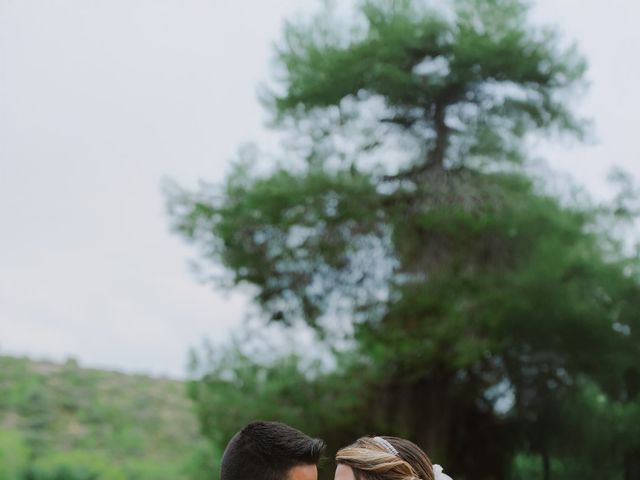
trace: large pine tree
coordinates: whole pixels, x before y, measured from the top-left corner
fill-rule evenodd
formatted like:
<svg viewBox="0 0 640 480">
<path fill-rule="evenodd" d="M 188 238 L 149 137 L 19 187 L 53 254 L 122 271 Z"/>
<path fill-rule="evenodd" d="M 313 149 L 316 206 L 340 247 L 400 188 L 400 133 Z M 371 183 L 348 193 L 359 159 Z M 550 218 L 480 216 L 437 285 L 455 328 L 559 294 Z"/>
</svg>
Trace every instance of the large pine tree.
<svg viewBox="0 0 640 480">
<path fill-rule="evenodd" d="M 570 102 L 583 86 L 585 63 L 573 47 L 563 48 L 557 32 L 529 25 L 525 3 L 515 0 L 462 0 L 439 3 L 373 0 L 362 2 L 347 23 L 328 9 L 306 23 L 288 24 L 277 52 L 277 80 L 263 99 L 273 113 L 274 126 L 291 134 L 282 161 L 266 174 L 253 172 L 251 162 L 239 161 L 221 189 L 174 190 L 170 202 L 176 229 L 201 245 L 206 259 L 224 266 L 232 284 L 251 284 L 267 318 L 287 325 L 305 321 L 328 343 L 341 334 L 351 338 L 359 373 L 374 380 L 362 395 L 372 428 L 411 437 L 461 478 L 490 479 L 505 478 L 515 449 L 539 455 L 546 479 L 551 476 L 551 459 L 567 454 L 571 427 L 557 414 L 586 384 L 623 403 L 639 401 L 629 380 L 638 376 L 640 281 L 637 257 L 629 258 L 608 228 L 617 218 L 567 193 L 561 197 L 528 172 L 528 141 L 537 135 L 582 135 L 582 122 L 571 113 Z"/>
</svg>

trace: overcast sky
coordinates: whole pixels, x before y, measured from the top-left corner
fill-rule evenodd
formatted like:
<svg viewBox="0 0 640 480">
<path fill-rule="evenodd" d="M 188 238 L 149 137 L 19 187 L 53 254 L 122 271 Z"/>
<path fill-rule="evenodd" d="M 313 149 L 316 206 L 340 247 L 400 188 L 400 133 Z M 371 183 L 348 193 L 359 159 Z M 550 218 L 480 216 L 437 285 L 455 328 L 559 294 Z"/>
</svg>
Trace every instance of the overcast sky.
<svg viewBox="0 0 640 480">
<path fill-rule="evenodd" d="M 241 143 L 273 141 L 264 128 L 265 116 L 256 99 L 256 86 L 269 78 L 272 42 L 278 39 L 283 19 L 297 12 L 311 11 L 318 3 L 312 0 L 0 0 L 0 352 L 60 360 L 72 355 L 86 365 L 177 376 L 183 374 L 188 349 L 206 336 L 221 342 L 240 324 L 248 305 L 241 293 L 230 295 L 196 283 L 186 264 L 194 251 L 169 232 L 160 186 L 165 175 L 194 186 L 198 178 L 219 181 Z M 545 156 L 552 167 L 569 173 L 598 196 L 605 192 L 605 174 L 613 164 L 623 166 L 640 179 L 637 112 L 640 108 L 640 28 L 640 3 L 630 0 L 539 0 L 534 18 L 555 24 L 578 44 L 590 62 L 591 89 L 579 108 L 595 120 L 597 144 L 546 149 Z"/>
</svg>

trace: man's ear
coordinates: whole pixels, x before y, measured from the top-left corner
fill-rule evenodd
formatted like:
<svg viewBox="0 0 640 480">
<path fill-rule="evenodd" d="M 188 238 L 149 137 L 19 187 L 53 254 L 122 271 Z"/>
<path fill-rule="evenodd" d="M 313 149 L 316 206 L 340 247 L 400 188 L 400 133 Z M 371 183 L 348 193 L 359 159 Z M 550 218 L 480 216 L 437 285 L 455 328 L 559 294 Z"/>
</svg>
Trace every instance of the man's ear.
<svg viewBox="0 0 640 480">
<path fill-rule="evenodd" d="M 299 465 L 301 466 L 296 466 L 290 469 L 287 476 L 287 480 L 318 480 L 318 471 L 316 465 Z"/>
</svg>

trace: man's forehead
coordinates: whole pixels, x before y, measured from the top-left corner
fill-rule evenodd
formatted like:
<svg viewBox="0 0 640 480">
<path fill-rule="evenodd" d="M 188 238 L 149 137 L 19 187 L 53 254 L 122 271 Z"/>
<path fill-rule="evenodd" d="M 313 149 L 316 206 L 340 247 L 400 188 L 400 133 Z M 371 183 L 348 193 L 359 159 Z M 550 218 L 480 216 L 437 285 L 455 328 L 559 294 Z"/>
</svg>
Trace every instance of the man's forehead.
<svg viewBox="0 0 640 480">
<path fill-rule="evenodd" d="M 318 477 L 317 468 L 315 465 L 302 465 L 294 467 L 289 471 L 288 480 L 317 480 Z"/>
</svg>

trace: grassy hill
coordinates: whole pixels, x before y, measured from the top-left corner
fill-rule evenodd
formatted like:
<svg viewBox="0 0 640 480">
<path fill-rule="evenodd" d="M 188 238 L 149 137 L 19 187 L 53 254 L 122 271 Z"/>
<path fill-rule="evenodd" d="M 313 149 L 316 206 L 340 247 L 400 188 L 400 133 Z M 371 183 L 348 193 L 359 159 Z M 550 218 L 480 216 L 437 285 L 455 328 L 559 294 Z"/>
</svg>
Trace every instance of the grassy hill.
<svg viewBox="0 0 640 480">
<path fill-rule="evenodd" d="M 63 364 L 35 361 L 25 358 L 0 356 L 0 480 L 119 480 L 174 479 L 187 478 L 190 464 L 203 449 L 191 403 L 186 396 L 184 383 L 175 380 L 82 368 L 72 359 Z"/>
</svg>

